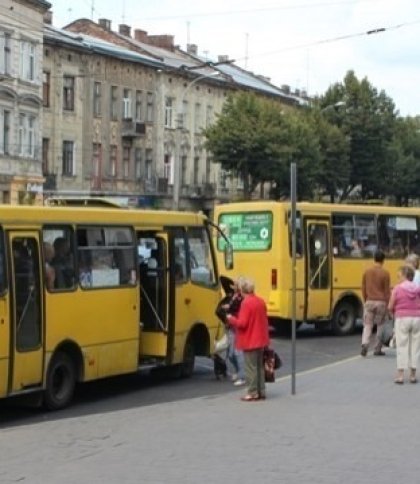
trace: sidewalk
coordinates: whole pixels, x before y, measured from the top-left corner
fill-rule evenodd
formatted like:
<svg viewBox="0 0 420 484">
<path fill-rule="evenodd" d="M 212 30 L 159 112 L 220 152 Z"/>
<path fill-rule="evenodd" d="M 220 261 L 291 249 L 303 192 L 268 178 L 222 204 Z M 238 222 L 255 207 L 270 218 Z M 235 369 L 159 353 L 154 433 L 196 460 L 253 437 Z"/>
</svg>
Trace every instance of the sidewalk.
<svg viewBox="0 0 420 484">
<path fill-rule="evenodd" d="M 283 378 L 267 387 L 268 400 L 261 402 L 240 402 L 239 398 L 243 391 L 231 391 L 231 386 L 224 394 L 140 407 L 64 421 L 45 422 L 13 430 L 24 434 L 24 447 L 13 448 L 12 429 L 0 436 L 3 458 L 7 464 L 0 472 L 1 483 L 27 476 L 24 482 L 50 484 L 62 483 L 209 484 L 266 484 L 340 484 L 417 484 L 420 480 L 419 441 L 420 405 L 420 384 L 394 385 L 393 380 L 395 369 L 395 350 L 387 350 L 386 357 L 355 357 L 339 363 L 297 375 L 297 396 L 290 396 L 290 377 Z"/>
</svg>

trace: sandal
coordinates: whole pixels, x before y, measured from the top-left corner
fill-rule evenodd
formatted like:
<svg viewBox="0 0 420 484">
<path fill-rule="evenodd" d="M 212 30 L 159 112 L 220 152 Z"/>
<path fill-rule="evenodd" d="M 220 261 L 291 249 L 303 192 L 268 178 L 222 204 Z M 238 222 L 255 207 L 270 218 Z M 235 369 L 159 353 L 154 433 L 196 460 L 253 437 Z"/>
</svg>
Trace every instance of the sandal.
<svg viewBox="0 0 420 484">
<path fill-rule="evenodd" d="M 241 396 L 241 401 L 249 402 L 253 401 L 257 401 L 261 398 L 257 395 L 252 395 L 248 394 L 242 397 Z"/>
<path fill-rule="evenodd" d="M 400 385 L 404 384 L 404 382 L 403 378 L 396 378 L 394 381 L 395 384 L 399 384 Z"/>
<path fill-rule="evenodd" d="M 417 383 L 417 378 L 415 376 L 411 376 L 409 380 L 410 382 L 410 383 L 414 384 Z"/>
</svg>

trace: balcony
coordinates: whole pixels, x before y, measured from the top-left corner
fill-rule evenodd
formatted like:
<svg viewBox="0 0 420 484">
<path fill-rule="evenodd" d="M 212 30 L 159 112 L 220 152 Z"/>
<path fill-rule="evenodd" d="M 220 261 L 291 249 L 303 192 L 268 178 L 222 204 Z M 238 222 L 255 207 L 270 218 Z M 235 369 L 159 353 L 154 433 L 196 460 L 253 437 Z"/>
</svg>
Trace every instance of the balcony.
<svg viewBox="0 0 420 484">
<path fill-rule="evenodd" d="M 123 119 L 121 126 L 121 132 L 122 138 L 135 138 L 143 136 L 146 134 L 146 124 L 143 122 L 134 121 L 131 119 Z"/>
</svg>

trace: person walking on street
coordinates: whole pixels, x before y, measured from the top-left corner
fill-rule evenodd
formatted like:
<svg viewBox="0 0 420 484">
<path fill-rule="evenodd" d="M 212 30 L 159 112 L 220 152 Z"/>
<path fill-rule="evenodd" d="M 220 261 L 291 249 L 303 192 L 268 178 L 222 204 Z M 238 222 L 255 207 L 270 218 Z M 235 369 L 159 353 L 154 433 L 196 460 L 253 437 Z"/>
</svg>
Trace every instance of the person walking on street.
<svg viewBox="0 0 420 484">
<path fill-rule="evenodd" d="M 395 383 L 400 384 L 404 384 L 404 370 L 408 368 L 410 372 L 409 380 L 412 384 L 417 382 L 416 372 L 417 364 L 420 352 L 420 287 L 413 282 L 414 276 L 414 269 L 410 266 L 404 266 L 399 269 L 398 273 L 399 283 L 394 288 L 391 295 L 388 307 L 389 311 L 394 314 L 397 351 L 397 374 L 395 379 Z"/>
<path fill-rule="evenodd" d="M 250 401 L 263 400 L 266 398 L 265 389 L 265 376 L 263 360 L 263 352 L 265 347 L 269 345 L 269 330 L 266 305 L 264 301 L 255 294 L 255 286 L 253 281 L 248 278 L 244 278 L 240 284 L 240 289 L 244 297 L 237 317 L 230 314 L 227 315 L 227 319 L 230 325 L 233 326 L 236 332 L 236 348 L 244 351 L 245 379 L 248 391 L 246 395 L 240 399 L 244 401 Z"/>
<path fill-rule="evenodd" d="M 390 276 L 388 271 L 383 268 L 385 257 L 384 253 L 379 250 L 374 253 L 374 265 L 364 272 L 362 280 L 362 294 L 364 302 L 363 327 L 361 353 L 364 358 L 367 355 L 374 325 L 377 327 L 374 351 L 374 356 L 380 356 L 385 354 L 382 350 L 381 335 L 384 322 L 387 315 L 387 307 L 390 295 Z"/>
</svg>

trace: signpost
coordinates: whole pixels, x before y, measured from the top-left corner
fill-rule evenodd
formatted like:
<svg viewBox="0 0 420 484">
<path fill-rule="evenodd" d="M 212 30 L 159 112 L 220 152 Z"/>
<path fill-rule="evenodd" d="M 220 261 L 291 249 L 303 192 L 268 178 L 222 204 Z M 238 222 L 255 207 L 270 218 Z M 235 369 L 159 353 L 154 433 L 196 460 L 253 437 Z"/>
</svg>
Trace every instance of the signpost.
<svg viewBox="0 0 420 484">
<path fill-rule="evenodd" d="M 272 214 L 269 212 L 249 212 L 247 213 L 238 213 L 222 214 L 219 220 L 219 225 L 231 243 L 235 251 L 247 251 L 266 250 L 271 247 L 272 235 Z M 223 246 L 226 242 L 221 238 L 219 241 L 219 249 L 223 250 Z"/>
<path fill-rule="evenodd" d="M 292 334 L 291 383 L 291 391 L 292 395 L 296 395 L 296 205 L 297 191 L 296 187 L 297 185 L 296 180 L 297 176 L 296 171 L 296 163 L 291 163 L 290 170 L 290 182 L 291 204 L 291 226 L 292 248 L 292 303 Z"/>
</svg>

